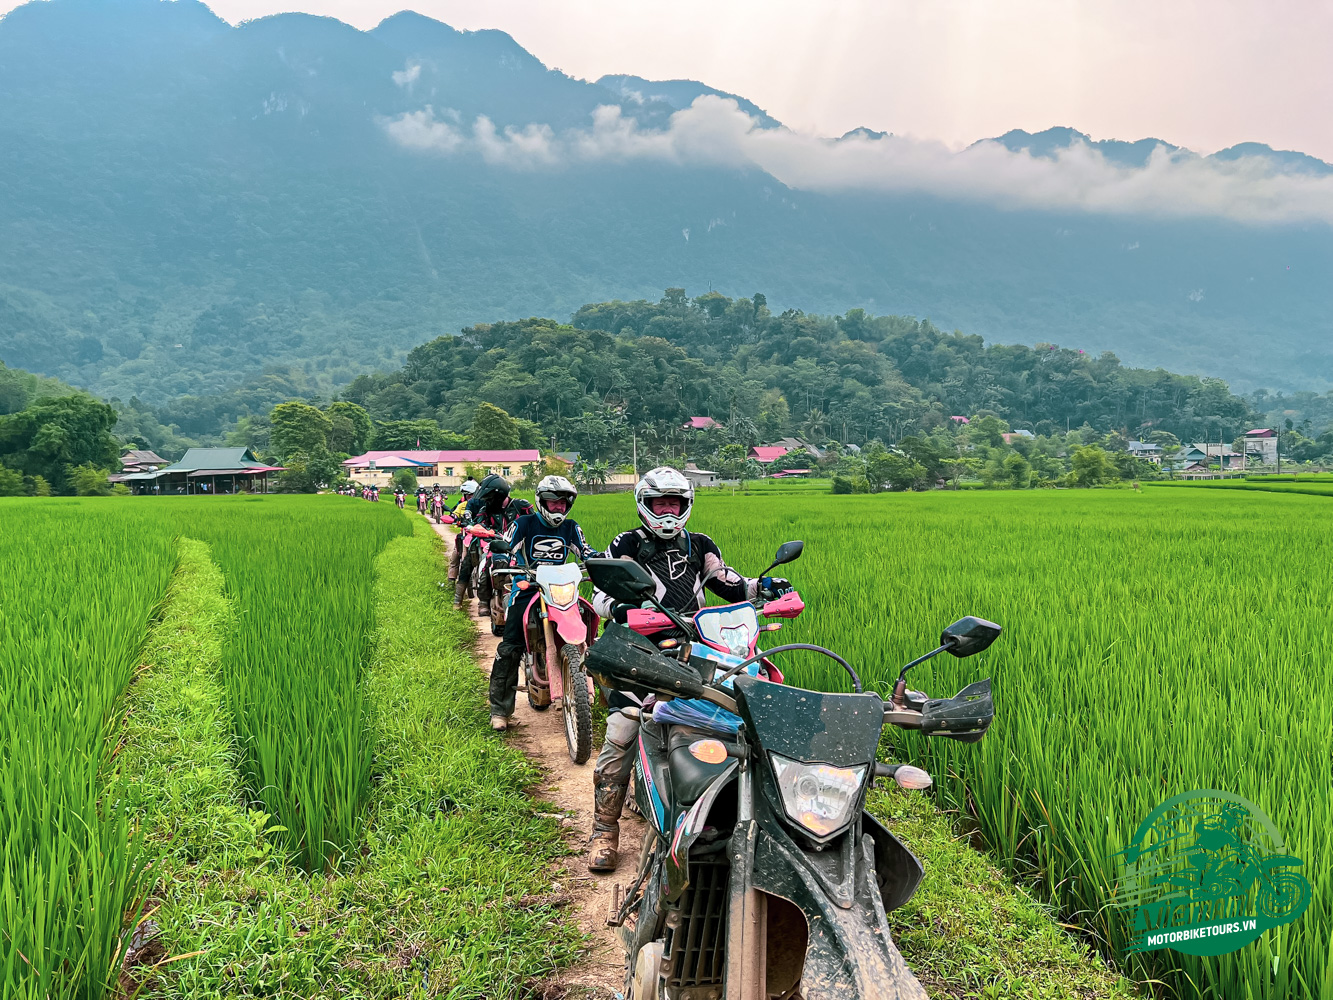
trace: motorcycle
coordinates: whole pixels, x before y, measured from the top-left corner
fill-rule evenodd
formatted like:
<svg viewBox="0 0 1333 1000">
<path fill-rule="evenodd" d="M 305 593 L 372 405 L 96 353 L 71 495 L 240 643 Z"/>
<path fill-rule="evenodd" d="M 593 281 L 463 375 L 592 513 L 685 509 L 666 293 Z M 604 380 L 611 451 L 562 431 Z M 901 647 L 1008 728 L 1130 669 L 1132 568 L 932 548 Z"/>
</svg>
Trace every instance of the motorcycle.
<svg viewBox="0 0 1333 1000">
<path fill-rule="evenodd" d="M 920 863 L 895 836 L 864 810 L 866 791 L 876 778 L 891 778 L 904 788 L 929 788 L 930 776 L 914 766 L 878 763 L 875 755 L 884 724 L 973 743 L 983 737 L 995 715 L 989 680 L 969 684 L 952 699 L 931 699 L 905 688 L 908 670 L 943 651 L 961 657 L 980 653 L 1000 635 L 998 624 L 966 617 L 944 629 L 937 648 L 903 667 L 888 702 L 863 688 L 854 667 L 832 650 L 801 642 L 755 650 L 759 622 L 741 607 L 698 623 L 704 634 L 656 600 L 654 581 L 641 566 L 627 560 L 588 559 L 587 570 L 597 587 L 620 603 L 650 605 L 690 639 L 653 642 L 628 626 L 609 623 L 585 660 L 597 682 L 643 696 L 635 771 L 636 793 L 649 826 L 634 879 L 624 894 L 618 885 L 609 919 L 626 955 L 625 996 L 631 1000 L 770 1000 L 774 997 L 808 1000 L 924 1000 L 926 994 L 892 942 L 885 915 L 911 899 L 924 873 Z M 822 693 L 770 682 L 759 676 L 763 660 L 797 649 L 827 656 L 848 674 L 854 694 Z M 801 544 L 786 543 L 773 565 L 797 558 Z"/>
<path fill-rule="evenodd" d="M 528 605 L 524 630 L 526 647 L 522 660 L 528 703 L 536 711 L 544 711 L 560 698 L 569 755 L 574 764 L 585 764 L 592 754 L 592 688 L 583 665 L 590 642 L 597 634 L 600 618 L 589 602 L 578 594 L 579 583 L 584 579 L 583 570 L 576 562 L 557 565 L 538 564 L 531 579 L 520 580 L 516 586 L 523 592 L 534 586 L 539 589 L 539 598 Z M 507 552 L 507 547 L 502 538 L 491 543 L 492 554 Z"/>
</svg>

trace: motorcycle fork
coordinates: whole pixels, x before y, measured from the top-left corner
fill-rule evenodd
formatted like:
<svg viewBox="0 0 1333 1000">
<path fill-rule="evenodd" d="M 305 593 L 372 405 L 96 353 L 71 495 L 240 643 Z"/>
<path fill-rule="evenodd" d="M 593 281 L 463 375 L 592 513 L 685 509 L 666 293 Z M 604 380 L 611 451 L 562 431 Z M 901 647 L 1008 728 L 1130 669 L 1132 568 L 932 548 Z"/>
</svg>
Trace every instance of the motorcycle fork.
<svg viewBox="0 0 1333 1000">
<path fill-rule="evenodd" d="M 738 821 L 732 838 L 730 895 L 728 911 L 726 992 L 727 1000 L 767 1000 L 767 912 L 766 897 L 752 885 L 752 866 L 758 826 L 753 814 L 753 780 L 748 761 L 742 761 L 738 777 Z"/>
<path fill-rule="evenodd" d="M 545 646 L 545 664 L 548 683 L 552 699 L 564 696 L 564 678 L 560 663 L 558 642 L 559 638 L 548 614 L 544 597 L 539 597 L 540 605 L 539 612 L 541 616 Z"/>
</svg>

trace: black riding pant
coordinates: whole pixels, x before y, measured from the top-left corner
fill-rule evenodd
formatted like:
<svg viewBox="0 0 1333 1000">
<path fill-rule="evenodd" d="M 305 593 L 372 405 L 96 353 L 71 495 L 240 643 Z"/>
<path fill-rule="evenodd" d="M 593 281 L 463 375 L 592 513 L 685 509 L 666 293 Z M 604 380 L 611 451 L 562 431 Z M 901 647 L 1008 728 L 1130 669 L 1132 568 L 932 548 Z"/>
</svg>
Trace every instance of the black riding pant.
<svg viewBox="0 0 1333 1000">
<path fill-rule="evenodd" d="M 521 658 L 525 648 L 524 623 L 525 615 L 531 603 L 540 595 L 535 587 L 517 592 L 506 613 L 504 632 L 493 662 L 489 688 L 490 714 L 494 717 L 508 717 L 514 713 Z"/>
</svg>

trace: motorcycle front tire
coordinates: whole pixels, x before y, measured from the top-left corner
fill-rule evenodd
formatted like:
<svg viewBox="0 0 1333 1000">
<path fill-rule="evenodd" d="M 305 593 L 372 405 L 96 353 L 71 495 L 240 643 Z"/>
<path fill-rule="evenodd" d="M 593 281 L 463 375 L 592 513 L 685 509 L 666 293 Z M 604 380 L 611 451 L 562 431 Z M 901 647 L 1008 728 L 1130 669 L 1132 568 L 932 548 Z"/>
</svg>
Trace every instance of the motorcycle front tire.
<svg viewBox="0 0 1333 1000">
<path fill-rule="evenodd" d="M 562 709 L 564 717 L 568 748 L 572 762 L 578 765 L 586 764 L 592 752 L 592 730 L 591 707 L 587 676 L 583 667 L 582 654 L 579 648 L 571 643 L 561 646 L 560 655 L 563 685 Z"/>
</svg>

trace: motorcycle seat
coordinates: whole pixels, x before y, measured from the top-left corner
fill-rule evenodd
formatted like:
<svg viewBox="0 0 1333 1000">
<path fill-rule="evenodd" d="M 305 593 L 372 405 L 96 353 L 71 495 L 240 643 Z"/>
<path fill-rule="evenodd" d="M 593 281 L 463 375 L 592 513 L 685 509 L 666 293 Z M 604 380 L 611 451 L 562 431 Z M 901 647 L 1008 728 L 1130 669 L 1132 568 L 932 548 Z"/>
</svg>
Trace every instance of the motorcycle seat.
<svg viewBox="0 0 1333 1000">
<path fill-rule="evenodd" d="M 730 762 L 729 757 L 716 765 L 699 760 L 691 754 L 689 747 L 699 740 L 710 739 L 718 740 L 730 749 L 736 748 L 737 741 L 732 737 L 693 727 L 676 726 L 671 729 L 668 739 L 668 757 L 672 780 L 673 796 L 678 808 L 685 808 L 694 803 L 713 781 L 726 770 Z"/>
</svg>

